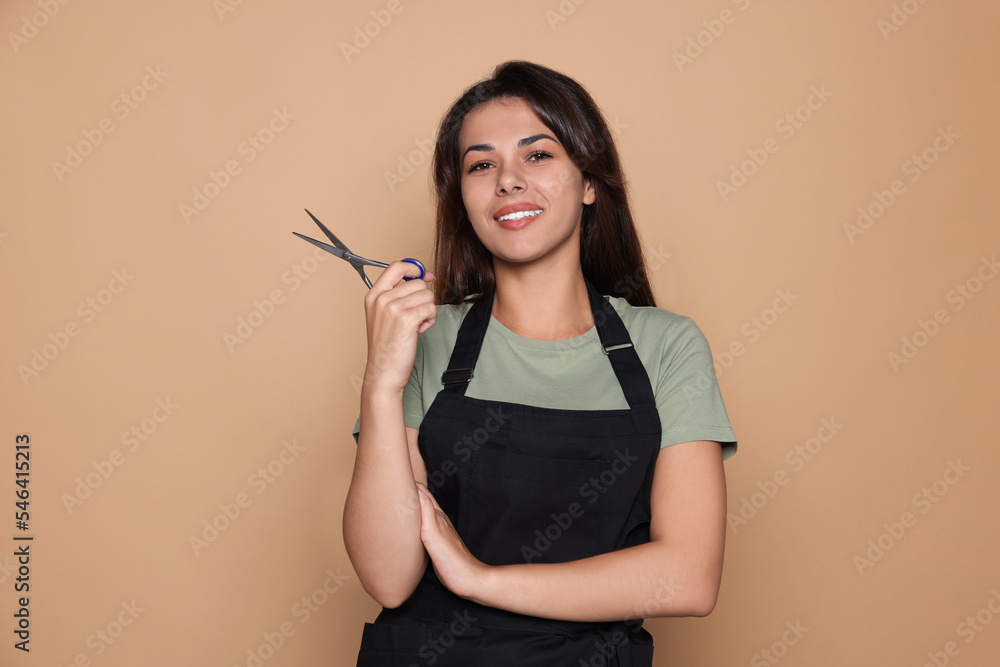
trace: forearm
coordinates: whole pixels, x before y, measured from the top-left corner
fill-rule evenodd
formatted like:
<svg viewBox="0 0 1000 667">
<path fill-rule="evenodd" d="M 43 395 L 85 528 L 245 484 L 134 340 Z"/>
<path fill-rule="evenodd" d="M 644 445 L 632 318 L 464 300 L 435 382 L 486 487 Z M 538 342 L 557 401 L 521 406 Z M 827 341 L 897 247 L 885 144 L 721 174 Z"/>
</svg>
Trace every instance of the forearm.
<svg viewBox="0 0 1000 667">
<path fill-rule="evenodd" d="M 414 589 L 427 565 L 427 555 L 420 538 L 420 522 L 419 505 L 405 432 L 401 396 L 397 393 L 363 389 L 361 404 L 361 429 L 359 433 L 354 471 L 345 503 L 343 529 L 348 554 L 365 589 L 383 606 L 393 607 L 403 602 Z"/>
<path fill-rule="evenodd" d="M 663 616 L 705 616 L 714 606 L 721 576 L 721 562 L 706 562 L 694 552 L 672 547 L 661 541 L 648 543 L 571 562 L 518 564 L 488 567 L 478 587 L 467 596 L 479 603 L 527 615 L 578 621 L 608 621 Z"/>
</svg>

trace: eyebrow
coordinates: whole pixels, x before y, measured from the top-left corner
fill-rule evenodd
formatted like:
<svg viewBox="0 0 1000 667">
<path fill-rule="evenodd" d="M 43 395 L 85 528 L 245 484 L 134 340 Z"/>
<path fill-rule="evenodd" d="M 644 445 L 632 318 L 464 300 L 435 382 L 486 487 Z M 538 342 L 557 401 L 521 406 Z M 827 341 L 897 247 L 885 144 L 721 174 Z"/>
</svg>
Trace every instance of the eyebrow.
<svg viewBox="0 0 1000 667">
<path fill-rule="evenodd" d="M 556 139 L 548 134 L 540 133 L 523 138 L 518 141 L 518 147 L 520 148 L 529 145 L 542 139 L 548 139 L 558 143 Z M 496 148 L 491 144 L 476 144 L 468 147 L 462 155 L 463 161 L 466 154 L 471 151 L 492 151 Z"/>
</svg>

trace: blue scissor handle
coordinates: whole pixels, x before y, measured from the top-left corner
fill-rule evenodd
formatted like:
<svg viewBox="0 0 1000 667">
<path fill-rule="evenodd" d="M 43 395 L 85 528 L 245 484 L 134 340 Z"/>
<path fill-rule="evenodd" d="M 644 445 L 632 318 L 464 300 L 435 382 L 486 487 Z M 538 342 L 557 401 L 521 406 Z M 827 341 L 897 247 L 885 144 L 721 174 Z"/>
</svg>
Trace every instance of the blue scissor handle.
<svg viewBox="0 0 1000 667">
<path fill-rule="evenodd" d="M 416 265 L 420 270 L 420 275 L 415 277 L 404 277 L 404 281 L 409 281 L 415 279 L 422 279 L 425 275 L 425 268 L 423 264 L 418 260 L 413 258 L 406 258 L 401 261 L 410 263 Z"/>
</svg>

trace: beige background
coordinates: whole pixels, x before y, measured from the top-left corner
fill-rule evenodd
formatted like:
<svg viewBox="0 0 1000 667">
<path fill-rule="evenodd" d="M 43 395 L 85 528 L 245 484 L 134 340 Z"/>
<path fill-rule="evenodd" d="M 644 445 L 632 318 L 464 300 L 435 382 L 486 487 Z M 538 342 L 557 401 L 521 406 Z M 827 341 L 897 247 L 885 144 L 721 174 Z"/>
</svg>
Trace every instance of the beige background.
<svg viewBox="0 0 1000 667">
<path fill-rule="evenodd" d="M 997 175 L 1000 57 L 997 3 L 699 1 L 684 3 L 582 1 L 429 3 L 418 0 L 342 2 L 73 2 L 10 0 L 1 7 L 3 92 L 2 306 L 0 525 L 0 665 L 252 665 L 262 643 L 267 666 L 353 665 L 363 624 L 379 611 L 352 574 L 339 524 L 355 453 L 351 436 L 364 364 L 363 285 L 347 265 L 315 255 L 292 231 L 317 235 L 306 206 L 360 253 L 383 260 L 432 256 L 432 221 L 425 156 L 420 152 L 452 99 L 506 58 L 525 58 L 564 71 L 587 86 L 615 124 L 659 304 L 695 319 L 711 342 L 740 451 L 727 465 L 731 522 L 720 603 L 707 619 L 651 619 L 658 665 L 858 665 L 992 665 L 1000 651 L 997 503 L 1000 281 L 988 263 L 1000 252 Z M 31 436 L 31 654 L 14 650 L 14 438 Z M 768 160 L 725 197 L 717 184 L 767 146 Z M 892 205 L 850 236 L 861 206 L 878 212 L 878 196 Z M 193 546 L 211 521 L 225 529 Z M 364 47 L 346 57 L 341 45 L 357 39 Z M 926 172 L 911 161 L 926 151 Z"/>
</svg>

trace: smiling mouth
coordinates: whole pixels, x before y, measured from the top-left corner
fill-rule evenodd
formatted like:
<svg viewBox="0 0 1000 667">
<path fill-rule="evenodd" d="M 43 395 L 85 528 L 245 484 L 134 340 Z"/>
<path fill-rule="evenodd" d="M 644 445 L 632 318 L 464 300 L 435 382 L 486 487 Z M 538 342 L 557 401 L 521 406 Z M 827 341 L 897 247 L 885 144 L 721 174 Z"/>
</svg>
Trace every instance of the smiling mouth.
<svg viewBox="0 0 1000 667">
<path fill-rule="evenodd" d="M 521 211 L 515 212 L 495 219 L 499 222 L 514 221 L 523 219 L 524 218 L 535 217 L 541 214 L 544 211 L 540 210 L 526 211 Z"/>
</svg>

